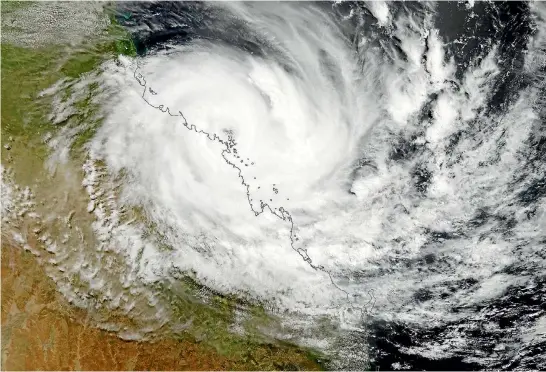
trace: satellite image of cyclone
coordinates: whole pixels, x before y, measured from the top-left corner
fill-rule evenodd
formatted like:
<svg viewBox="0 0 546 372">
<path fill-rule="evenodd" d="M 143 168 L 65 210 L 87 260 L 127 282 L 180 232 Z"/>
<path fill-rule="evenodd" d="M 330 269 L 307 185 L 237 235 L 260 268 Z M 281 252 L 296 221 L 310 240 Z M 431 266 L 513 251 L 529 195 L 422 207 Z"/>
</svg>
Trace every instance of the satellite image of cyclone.
<svg viewBox="0 0 546 372">
<path fill-rule="evenodd" d="M 2 370 L 546 370 L 546 2 L 364 2 L 346 1 L 324 2 L 27 2 L 1 1 Z"/>
</svg>

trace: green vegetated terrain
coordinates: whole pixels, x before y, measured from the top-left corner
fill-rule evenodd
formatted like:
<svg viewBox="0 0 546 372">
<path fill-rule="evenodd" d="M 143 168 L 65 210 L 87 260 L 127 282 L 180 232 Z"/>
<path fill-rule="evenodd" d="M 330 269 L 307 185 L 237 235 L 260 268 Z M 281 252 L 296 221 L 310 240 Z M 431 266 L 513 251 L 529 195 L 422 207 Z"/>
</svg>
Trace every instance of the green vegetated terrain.
<svg viewBox="0 0 546 372">
<path fill-rule="evenodd" d="M 98 109 L 92 101 L 93 95 L 98 88 L 96 84 L 90 84 L 85 94 L 71 104 L 77 109 L 61 123 L 53 124 L 49 117 L 53 101 L 53 95 L 39 96 L 41 92 L 60 81 L 64 81 L 63 99 L 67 100 L 74 95 L 74 83 L 81 77 L 96 70 L 105 61 L 117 58 L 121 54 L 135 57 L 136 49 L 130 36 L 116 21 L 111 7 L 106 7 L 110 21 L 103 33 L 87 39 L 78 45 L 43 45 L 31 47 L 1 41 L 1 154 L 3 166 L 13 169 L 14 180 L 18 185 L 31 187 L 37 198 L 48 199 L 48 190 L 58 188 L 62 178 L 48 173 L 45 163 L 52 151 L 44 139 L 55 135 L 61 128 L 78 127 L 70 147 L 71 161 L 80 165 L 85 157 L 85 145 L 94 135 L 101 122 L 95 115 Z M 222 295 L 208 291 L 183 273 L 179 278 L 170 283 L 157 284 L 155 290 L 160 291 L 171 305 L 178 322 L 190 324 L 185 332 L 169 336 L 185 341 L 190 341 L 208 349 L 212 347 L 219 355 L 227 357 L 233 362 L 229 367 L 240 369 L 320 369 L 321 365 L 317 361 L 324 358 L 310 351 L 285 343 L 281 343 L 265 336 L 259 331 L 260 327 L 275 327 L 275 321 L 263 311 L 261 307 L 242 303 L 239 299 Z M 2 2 L 2 16 L 11 12 L 24 12 L 25 8 L 33 5 L 29 2 Z M 239 309 L 243 309 L 247 317 L 241 322 L 247 332 L 239 334 L 230 330 Z M 196 293 L 208 292 L 206 301 Z M 13 29 L 10 31 L 25 33 L 24 29 Z M 82 203 L 74 208 L 86 209 Z M 11 26 L 2 23 L 3 30 Z M 83 210 L 75 213 L 86 214 Z"/>
<path fill-rule="evenodd" d="M 62 125 L 89 124 L 85 122 L 93 108 L 89 106 L 90 96 L 73 104 L 80 110 L 66 122 L 55 125 L 48 119 L 52 102 L 51 97 L 39 97 L 40 93 L 62 79 L 76 80 L 83 74 L 93 71 L 103 62 L 122 54 L 134 56 L 136 51 L 130 37 L 116 22 L 112 14 L 110 24 L 105 33 L 76 47 L 61 45 L 44 45 L 37 48 L 24 47 L 4 42 L 1 43 L 1 66 L 2 72 L 1 85 L 2 108 L 1 112 L 2 130 L 2 159 L 10 159 L 16 169 L 23 167 L 26 174 L 39 175 L 43 173 L 43 164 L 48 151 L 43 137 L 48 133 L 54 134 Z M 97 123 L 91 123 L 75 139 L 73 147 L 76 151 L 93 136 Z M 2 13 L 18 11 L 25 7 L 31 6 L 31 2 L 2 2 Z M 16 172 L 16 181 L 26 184 L 32 181 L 19 172 Z M 66 98 L 72 94 L 67 87 Z"/>
</svg>

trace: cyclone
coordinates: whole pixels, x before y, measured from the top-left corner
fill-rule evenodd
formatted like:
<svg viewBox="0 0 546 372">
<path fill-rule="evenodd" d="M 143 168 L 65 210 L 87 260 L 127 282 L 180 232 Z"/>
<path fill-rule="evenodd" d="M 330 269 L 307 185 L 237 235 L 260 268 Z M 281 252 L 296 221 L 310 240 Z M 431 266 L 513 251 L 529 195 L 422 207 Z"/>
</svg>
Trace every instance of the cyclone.
<svg viewBox="0 0 546 372">
<path fill-rule="evenodd" d="M 98 79 L 103 93 L 104 122 L 88 146 L 89 162 L 86 171 L 93 174 L 91 163 L 102 163 L 119 191 L 119 208 L 140 208 L 158 238 L 139 245 L 124 244 L 138 235 L 138 226 L 128 221 L 124 229 L 116 228 L 117 248 L 145 284 L 178 272 L 188 273 L 206 287 L 260 304 L 296 327 L 311 327 L 325 317 L 336 322 L 346 335 L 337 355 L 359 345 L 366 361 L 385 369 L 447 368 L 477 368 L 544 367 L 545 323 L 546 226 L 545 93 L 546 10 L 542 3 L 291 3 L 158 3 L 119 4 L 120 21 L 133 35 L 140 55 L 105 64 Z M 341 367 L 362 366 L 350 358 L 339 362 Z"/>
<path fill-rule="evenodd" d="M 359 154 L 359 147 L 377 116 L 372 96 L 362 95 L 358 91 L 369 91 L 374 83 L 358 76 L 356 60 L 335 24 L 316 9 L 298 9 L 287 4 L 246 10 L 243 6 L 224 10 L 253 23 L 254 15 L 245 12 L 257 11 L 263 22 L 279 11 L 284 15 L 278 24 L 269 25 L 268 34 L 258 35 L 271 49 L 270 56 L 204 40 L 198 40 L 143 59 L 129 80 L 141 86 L 131 98 L 123 97 L 102 131 L 97 153 L 104 153 L 108 164 L 117 169 L 131 170 L 131 198 L 133 203 L 143 203 L 161 226 L 195 235 L 204 234 L 211 243 L 205 247 L 184 246 L 191 258 L 180 256 L 179 263 L 202 261 L 196 267 L 208 273 L 202 277 L 223 290 L 244 289 L 258 296 L 273 296 L 280 291 L 291 292 L 283 301 L 299 302 L 306 306 L 346 300 L 346 294 L 327 279 L 330 271 L 341 269 L 327 264 L 334 248 L 327 243 L 313 252 L 309 240 L 326 239 L 328 233 L 316 235 L 316 227 L 331 211 L 337 214 L 355 202 L 347 179 Z M 289 32 L 287 21 L 295 22 L 308 17 L 317 18 L 313 30 L 307 24 Z M 293 45 L 275 45 L 275 40 L 303 40 Z M 325 51 L 316 36 L 320 33 L 329 38 Z M 251 34 L 261 25 L 251 24 L 247 32 Z M 317 58 L 325 59 L 330 65 L 321 64 Z M 179 236 L 166 234 L 174 242 Z M 299 51 L 301 43 L 310 47 Z M 324 217 L 317 219 L 313 216 L 320 212 Z M 309 291 L 308 285 L 318 290 Z"/>
</svg>

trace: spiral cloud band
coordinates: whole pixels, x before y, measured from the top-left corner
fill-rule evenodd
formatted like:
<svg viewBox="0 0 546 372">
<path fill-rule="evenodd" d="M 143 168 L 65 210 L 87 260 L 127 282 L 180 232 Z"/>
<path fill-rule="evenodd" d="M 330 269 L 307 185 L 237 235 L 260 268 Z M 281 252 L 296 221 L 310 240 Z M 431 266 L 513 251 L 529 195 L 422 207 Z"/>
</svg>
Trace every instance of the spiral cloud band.
<svg viewBox="0 0 546 372">
<path fill-rule="evenodd" d="M 361 142 L 377 117 L 377 110 L 369 98 L 359 92 L 373 89 L 373 82 L 360 78 L 355 70 L 358 64 L 335 25 L 317 11 L 299 12 L 284 4 L 287 19 L 318 18 L 314 25 L 303 24 L 299 30 L 287 31 L 285 21 L 268 26 L 284 40 L 301 40 L 285 47 L 284 53 L 289 54 L 293 61 L 271 60 L 233 48 L 204 42 L 197 42 L 140 60 L 134 79 L 143 89 L 141 98 L 135 94 L 120 101 L 103 129 L 101 151 L 113 170 L 130 169 L 132 202 L 145 204 L 153 218 L 172 231 L 206 236 L 208 243 L 195 249 L 187 244 L 175 262 L 187 270 L 197 263 L 203 281 L 223 291 L 243 289 L 259 297 L 275 297 L 281 290 L 291 293 L 282 301 L 299 302 L 306 306 L 328 305 L 346 301 L 346 294 L 330 282 L 328 272 L 341 270 L 338 264 L 330 265 L 337 245 L 329 243 L 314 248 L 308 243 L 323 234 L 315 233 L 316 225 L 354 203 L 355 196 L 348 193 L 350 173 Z M 319 34 L 325 35 L 331 50 L 325 51 L 317 47 Z M 279 8 L 260 9 L 264 18 Z M 332 60 L 332 68 L 319 63 L 321 58 Z M 172 243 L 177 244 L 181 237 L 172 235 Z M 303 50 L 297 49 L 302 43 L 310 47 Z M 316 220 L 318 210 L 322 217 Z"/>
</svg>

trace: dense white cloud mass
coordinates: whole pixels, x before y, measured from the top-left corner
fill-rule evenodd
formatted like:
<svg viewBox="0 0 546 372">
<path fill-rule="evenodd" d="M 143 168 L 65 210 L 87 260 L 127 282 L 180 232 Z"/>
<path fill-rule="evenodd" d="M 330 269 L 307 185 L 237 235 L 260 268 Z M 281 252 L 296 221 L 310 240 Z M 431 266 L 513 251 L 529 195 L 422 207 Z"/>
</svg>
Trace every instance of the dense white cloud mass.
<svg viewBox="0 0 546 372">
<path fill-rule="evenodd" d="M 172 263 L 186 270 L 194 269 L 205 283 L 224 291 L 247 291 L 253 296 L 269 300 L 277 297 L 278 306 L 292 309 L 296 306 L 306 307 L 313 312 L 317 306 L 327 308 L 347 304 L 347 295 L 332 284 L 326 272 L 314 269 L 302 259 L 297 249 L 314 250 L 310 257 L 313 264 L 326 266 L 330 272 L 343 270 L 344 265 L 330 265 L 332 255 L 341 256 L 351 266 L 350 252 L 344 253 L 326 241 L 347 222 L 343 216 L 355 205 L 356 197 L 347 192 L 350 175 L 366 134 L 378 119 L 379 109 L 372 90 L 377 82 L 371 76 L 364 78 L 359 74 L 357 58 L 334 23 L 318 10 L 308 9 L 304 12 L 287 4 L 281 6 L 247 9 L 239 5 L 231 9 L 257 29 L 275 13 L 282 15 L 277 23 L 267 22 L 269 38 L 285 42 L 281 47 L 292 60 L 262 58 L 231 47 L 199 41 L 135 61 L 139 66 L 136 78 L 132 75 L 137 66 L 127 61 L 125 76 L 119 78 L 123 93 L 103 127 L 92 150 L 103 156 L 112 171 L 129 170 L 126 202 L 145 205 L 150 217 L 164 229 L 170 244 L 177 247 Z M 184 127 L 179 111 L 199 130 L 216 135 L 226 143 L 231 135 L 237 143 L 235 150 L 222 155 L 225 145 Z M 256 216 L 263 209 L 260 203 L 267 203 L 273 211 L 287 210 L 294 220 L 296 240 L 291 247 L 290 221 L 280 219 L 268 211 Z M 209 244 L 196 247 L 192 239 L 200 235 L 205 236 Z M 316 230 L 325 221 L 334 232 Z M 368 244 L 358 255 L 365 259 L 370 248 Z M 226 161 L 236 165 L 241 174 L 231 166 Z M 316 21 L 303 23 L 304 18 Z"/>
</svg>

